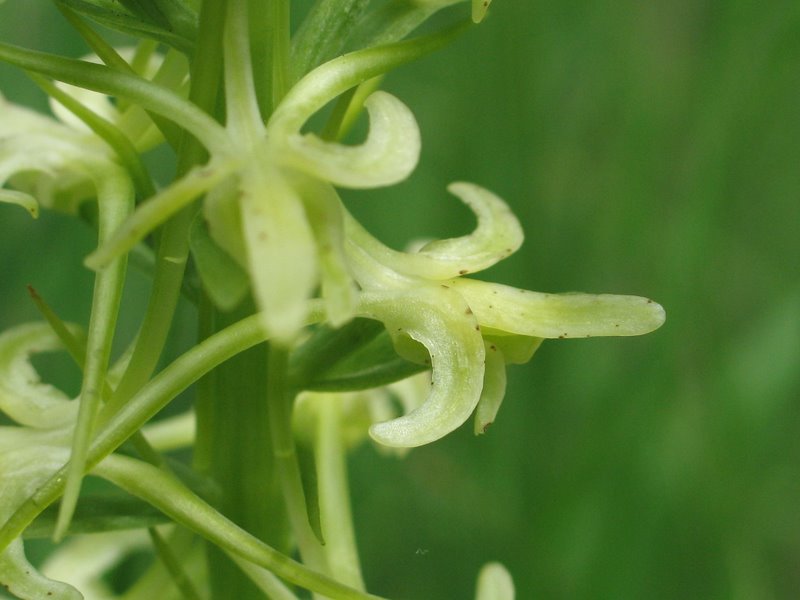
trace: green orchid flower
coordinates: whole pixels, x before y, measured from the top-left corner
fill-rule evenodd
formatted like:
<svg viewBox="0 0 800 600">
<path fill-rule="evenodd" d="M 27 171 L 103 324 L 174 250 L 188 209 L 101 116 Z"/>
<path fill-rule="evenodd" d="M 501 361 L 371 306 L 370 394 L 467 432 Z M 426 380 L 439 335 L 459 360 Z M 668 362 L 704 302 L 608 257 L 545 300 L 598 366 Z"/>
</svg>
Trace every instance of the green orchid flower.
<svg viewBox="0 0 800 600">
<path fill-rule="evenodd" d="M 0 411 L 21 425 L 0 427 L 0 479 L 4 483 L 0 488 L 0 522 L 4 522 L 24 500 L 68 460 L 70 442 L 77 412 L 77 405 L 71 402 L 55 388 L 41 382 L 29 361 L 30 353 L 57 349 L 59 344 L 46 326 L 21 325 L 0 335 Z M 69 585 L 48 579 L 37 572 L 25 558 L 22 540 L 17 538 L 9 547 L 0 553 L 0 583 L 19 598 L 42 598 L 54 595 L 71 600 L 83 597 Z"/>
<path fill-rule="evenodd" d="M 0 505 L 0 522 L 5 522 L 21 504 L 69 460 L 72 441 L 78 418 L 78 404 L 57 388 L 42 381 L 30 360 L 35 354 L 64 350 L 61 342 L 47 323 L 29 323 L 16 326 L 0 334 L 0 413 L 16 424 L 0 426 Z M 19 598 L 35 600 L 48 597 L 79 599 L 83 597 L 74 587 L 41 575 L 25 558 L 22 539 L 18 538 L 0 554 L 0 583 Z M 145 429 L 144 435 L 161 450 L 186 446 L 193 437 L 193 422 L 188 414 L 162 421 Z M 68 329 L 76 335 L 81 335 L 75 326 Z"/>
<path fill-rule="evenodd" d="M 431 242 L 415 253 L 398 252 L 383 245 L 351 217 L 346 218 L 348 264 L 361 289 L 359 314 L 383 321 L 394 338 L 397 350 L 409 359 L 432 365 L 431 390 L 426 402 L 406 415 L 371 427 L 369 432 L 376 441 L 390 446 L 411 447 L 433 442 L 460 426 L 477 408 L 475 430 L 480 434 L 493 421 L 505 391 L 505 363 L 527 362 L 544 338 L 642 335 L 659 327 L 666 317 L 663 308 L 651 300 L 635 296 L 539 293 L 462 277 L 489 267 L 516 251 L 523 241 L 522 229 L 506 204 L 491 192 L 472 184 L 456 183 L 448 188 L 472 209 L 479 223 L 471 235 Z"/>
<path fill-rule="evenodd" d="M 242 11 L 236 10 L 226 31 L 225 41 L 227 116 L 224 128 L 187 109 L 180 124 L 192 131 L 210 153 L 210 160 L 145 201 L 113 237 L 86 260 L 87 265 L 97 270 L 136 245 L 140 240 L 197 197 L 205 193 L 203 212 L 212 240 L 248 272 L 255 301 L 261 310 L 264 330 L 274 343 L 290 346 L 301 330 L 313 292 L 320 286 L 330 322 L 339 325 L 356 315 L 355 285 L 347 269 L 344 248 L 344 217 L 333 187 L 366 189 L 391 185 L 405 179 L 416 166 L 420 151 L 419 131 L 412 113 L 398 98 L 378 90 L 362 101 L 371 121 L 366 141 L 354 147 L 302 132 L 305 123 L 324 106 L 354 88 L 391 69 L 440 47 L 455 34 L 453 30 L 414 40 L 357 51 L 337 57 L 312 70 L 286 91 L 265 123 L 257 103 L 251 74 L 249 49 L 243 46 L 246 17 Z"/>
<path fill-rule="evenodd" d="M 93 133 L 79 130 L 12 103 L 0 96 L 0 201 L 16 204 L 24 208 L 34 217 L 38 216 L 41 204 L 47 208 L 75 214 L 79 204 L 96 196 L 96 191 L 93 182 L 97 173 L 105 173 L 115 168 L 110 148 Z M 6 189 L 5 184 L 10 184 L 16 189 Z"/>
</svg>

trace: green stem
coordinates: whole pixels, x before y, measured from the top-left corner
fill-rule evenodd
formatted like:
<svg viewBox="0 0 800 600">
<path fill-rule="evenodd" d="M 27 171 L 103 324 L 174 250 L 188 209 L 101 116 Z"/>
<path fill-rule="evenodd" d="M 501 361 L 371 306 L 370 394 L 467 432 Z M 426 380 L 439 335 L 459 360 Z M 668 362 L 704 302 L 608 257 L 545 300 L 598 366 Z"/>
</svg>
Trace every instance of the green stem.
<svg viewBox="0 0 800 600">
<path fill-rule="evenodd" d="M 315 462 L 317 470 L 320 505 L 320 517 L 326 542 L 325 551 L 330 572 L 335 573 L 338 580 L 356 589 L 364 590 L 365 586 L 361 572 L 350 505 L 345 447 L 342 435 L 342 424 L 341 403 L 335 398 L 323 398 L 319 403 L 315 450 Z"/>
<path fill-rule="evenodd" d="M 290 67 L 289 63 L 290 51 L 290 5 L 288 0 L 267 0 L 269 14 L 272 25 L 270 42 L 272 61 L 271 67 L 272 81 L 272 105 L 277 106 L 286 94 L 290 84 Z"/>
<path fill-rule="evenodd" d="M 267 391 L 267 402 L 269 409 L 269 423 L 272 441 L 272 451 L 279 480 L 290 522 L 300 553 L 305 563 L 317 570 L 327 571 L 325 558 L 322 548 L 310 524 L 292 428 L 292 399 L 288 392 L 288 351 L 273 344 L 270 348 L 268 370 L 270 374 Z"/>
<path fill-rule="evenodd" d="M 131 67 L 104 38 L 95 32 L 84 20 L 63 4 L 56 2 L 56 7 L 69 23 L 102 61 L 106 65 L 119 71 L 134 74 L 135 72 Z"/>
<path fill-rule="evenodd" d="M 222 497 L 217 506 L 221 513 L 257 538 L 281 550 L 289 550 L 289 534 L 271 452 L 270 431 L 265 400 L 268 379 L 273 374 L 264 368 L 267 361 L 266 345 L 260 344 L 225 362 L 203 379 L 204 393 L 198 400 L 198 427 L 197 448 L 201 458 L 207 465 L 206 471 L 222 491 Z M 264 595 L 219 548 L 209 545 L 209 576 L 213 598 L 261 599 Z M 210 330 L 222 329 L 235 315 L 214 311 L 206 317 Z M 252 314 L 254 307 L 250 304 L 239 309 L 239 313 Z"/>
<path fill-rule="evenodd" d="M 165 227 L 162 233 L 156 258 L 156 267 L 152 290 L 145 315 L 130 362 L 106 408 L 111 411 L 119 410 L 150 378 L 156 367 L 166 341 L 180 294 L 184 271 L 188 255 L 188 232 L 195 212 L 188 207 L 176 214 Z"/>
<path fill-rule="evenodd" d="M 378 600 L 379 597 L 355 590 L 307 567 L 276 551 L 234 524 L 190 491 L 176 478 L 141 461 L 118 455 L 112 455 L 96 466 L 93 472 L 150 503 L 179 523 L 203 536 L 216 545 L 245 559 L 269 570 L 289 582 L 336 600 Z"/>
<path fill-rule="evenodd" d="M 38 75 L 31 74 L 32 78 L 43 91 L 62 105 L 79 118 L 111 147 L 130 175 L 136 186 L 137 195 L 141 198 L 151 197 L 155 192 L 155 185 L 141 160 L 137 151 L 132 142 L 117 126 L 101 117 L 44 78 Z"/>
<path fill-rule="evenodd" d="M 271 116 L 268 125 L 270 129 L 288 134 L 299 131 L 308 118 L 336 97 L 353 87 L 439 49 L 450 42 L 467 28 L 470 24 L 460 23 L 443 31 L 409 40 L 383 46 L 352 52 L 329 61 L 309 73 L 293 86 Z"/>
<path fill-rule="evenodd" d="M 66 531 L 76 506 L 95 420 L 101 402 L 125 277 L 127 262 L 125 256 L 121 256 L 96 276 L 91 315 L 89 324 L 79 408 L 68 469 L 67 483 L 53 538 L 58 541 Z M 99 242 L 101 243 L 122 223 L 132 209 L 134 195 L 132 183 L 125 171 L 115 166 L 110 172 L 97 181 L 98 188 Z"/>
<path fill-rule="evenodd" d="M 264 128 L 256 95 L 252 69 L 247 6 L 247 0 L 229 0 L 223 39 L 223 45 L 225 61 L 225 94 L 227 115 L 226 125 L 234 138 L 252 143 L 262 137 Z"/>
<path fill-rule="evenodd" d="M 126 99 L 173 121 L 197 138 L 207 148 L 224 152 L 229 150 L 231 142 L 221 126 L 191 102 L 187 101 L 171 91 L 135 75 L 120 72 L 105 66 L 62 57 L 18 47 L 0 42 L 0 60 L 4 61 L 23 69 L 41 74 L 63 82 L 106 94 Z"/>
<path fill-rule="evenodd" d="M 159 245 L 152 291 L 145 316 L 130 363 L 107 408 L 111 411 L 120 409 L 147 381 L 155 368 L 165 343 L 180 293 L 185 265 L 189 251 L 189 232 L 195 211 L 189 206 L 184 208 L 168 221 L 163 230 Z M 199 114 L 196 118 L 208 122 L 213 130 L 221 129 L 220 125 L 208 115 L 215 112 L 218 91 L 217 87 L 222 66 L 220 52 L 225 2 L 204 2 L 200 16 L 200 31 L 202 43 L 198 43 L 195 59 L 191 67 L 192 83 L 189 98 L 191 102 L 182 101 Z M 199 137 L 185 135 L 178 156 L 178 176 L 183 175 L 193 166 L 205 159 L 206 155 L 203 148 L 198 144 Z"/>
<path fill-rule="evenodd" d="M 173 362 L 151 380 L 119 411 L 113 413 L 105 409 L 99 415 L 97 432 L 87 456 L 86 466 L 90 469 L 121 445 L 179 394 L 224 361 L 267 339 L 260 325 L 260 315 L 253 315 L 236 323 L 202 341 Z M 19 536 L 38 514 L 55 501 L 63 493 L 66 469 L 62 467 L 30 496 L 9 518 L 0 529 L 0 552 Z M 307 324 L 319 321 L 325 315 L 320 304 L 314 303 Z"/>
<path fill-rule="evenodd" d="M 155 527 L 149 527 L 148 533 L 155 550 L 158 557 L 169 573 L 175 585 L 179 589 L 184 600 L 202 600 L 202 596 L 189 578 L 181 561 L 175 554 L 168 541 L 164 539 Z"/>
</svg>

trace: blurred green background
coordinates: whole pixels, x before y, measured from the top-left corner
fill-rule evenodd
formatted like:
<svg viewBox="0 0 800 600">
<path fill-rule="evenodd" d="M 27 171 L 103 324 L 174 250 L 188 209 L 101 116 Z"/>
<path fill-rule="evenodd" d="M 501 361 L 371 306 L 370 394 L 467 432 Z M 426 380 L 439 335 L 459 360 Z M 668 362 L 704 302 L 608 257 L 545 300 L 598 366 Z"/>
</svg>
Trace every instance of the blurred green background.
<svg viewBox="0 0 800 600">
<path fill-rule="evenodd" d="M 506 402 L 487 436 L 473 438 L 469 425 L 439 443 L 410 453 L 404 460 L 383 457 L 366 445 L 353 460 L 354 507 L 367 581 L 375 592 L 405 600 L 471 598 L 477 569 L 487 560 L 501 560 L 513 572 L 520 599 L 624 598 L 789 599 L 800 595 L 800 66 L 800 4 L 795 1 L 675 0 L 668 2 L 565 0 L 496 0 L 488 20 L 445 51 L 392 75 L 385 85 L 415 110 L 423 135 L 422 163 L 409 181 L 391 190 L 348 195 L 349 205 L 386 241 L 400 248 L 410 237 L 460 234 L 472 226 L 468 212 L 444 191 L 450 180 L 469 179 L 496 191 L 513 206 L 528 233 L 524 248 L 485 276 L 534 290 L 628 293 L 650 296 L 665 305 L 669 319 L 659 332 L 640 338 L 547 342 L 529 365 L 512 368 Z M 0 206 L 0 326 L 36 317 L 23 288 L 31 282 L 68 318 L 85 322 L 92 278 L 79 265 L 93 240 L 81 226 L 51 214 L 34 223 L 18 207 Z M 21 44 L 78 55 L 83 52 L 46 2 L 7 2 L 0 10 L 0 36 Z M 43 105 L 32 86 L 3 65 L 0 80 L 6 97 Z M 131 310 L 137 315 L 144 281 L 130 295 Z"/>
</svg>

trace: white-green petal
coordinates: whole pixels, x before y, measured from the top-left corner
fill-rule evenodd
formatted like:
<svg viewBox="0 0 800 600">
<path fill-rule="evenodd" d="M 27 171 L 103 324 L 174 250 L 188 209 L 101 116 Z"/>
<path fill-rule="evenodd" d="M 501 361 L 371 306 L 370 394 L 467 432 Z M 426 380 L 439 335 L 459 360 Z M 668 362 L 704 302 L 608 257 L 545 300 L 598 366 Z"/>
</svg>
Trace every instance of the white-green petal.
<svg viewBox="0 0 800 600">
<path fill-rule="evenodd" d="M 254 164 L 242 173 L 240 202 L 242 223 L 247 248 L 249 269 L 256 301 L 261 312 L 263 325 L 268 336 L 279 344 L 291 343 L 303 325 L 308 312 L 308 301 L 317 283 L 317 269 L 316 246 L 301 200 L 296 191 L 280 172 L 268 167 Z"/>
<path fill-rule="evenodd" d="M 32 210 L 32 199 L 47 206 L 70 212 L 74 211 L 79 201 L 91 195 L 91 176 L 104 168 L 112 160 L 109 148 L 96 136 L 71 129 L 47 117 L 9 102 L 0 95 L 0 187 L 9 182 L 28 197 L 5 193 L 2 201 L 9 201 L 20 204 L 28 210 Z"/>
<path fill-rule="evenodd" d="M 506 361 L 501 350 L 496 344 L 486 341 L 485 346 L 485 366 L 484 381 L 480 399 L 475 410 L 474 423 L 474 433 L 478 435 L 483 434 L 494 421 L 504 398 L 506 389 Z"/>
<path fill-rule="evenodd" d="M 391 185 L 406 179 L 416 166 L 419 157 L 421 144 L 419 130 L 413 114 L 399 99 L 385 92 L 376 91 L 364 102 L 370 116 L 370 129 L 366 141 L 356 146 L 324 141 L 313 134 L 292 134 L 286 140 L 287 148 L 277 147 L 277 155 L 284 163 L 337 186 L 351 188 L 371 188 Z M 280 138 L 276 144 L 283 144 Z"/>
<path fill-rule="evenodd" d="M 491 0 L 472 0 L 472 19 L 474 23 L 480 23 L 484 18 L 488 10 Z"/>
<path fill-rule="evenodd" d="M 41 428 L 58 428 L 74 422 L 77 414 L 78 404 L 72 401 L 61 391 L 49 384 L 44 383 L 30 361 L 32 354 L 62 349 L 61 343 L 47 323 L 30 323 L 16 326 L 0 334 L 0 410 L 16 422 L 27 426 Z"/>
<path fill-rule="evenodd" d="M 473 232 L 464 236 L 431 242 L 415 253 L 395 251 L 375 238 L 354 219 L 347 214 L 345 223 L 348 237 L 348 251 L 356 266 L 372 284 L 382 287 L 407 285 L 406 277 L 441 281 L 486 269 L 508 256 L 518 249 L 524 239 L 520 224 L 507 205 L 498 196 L 472 183 L 453 183 L 448 189 L 467 204 L 475 213 L 478 225 Z M 376 268 L 369 263 L 379 263 L 383 268 Z"/>
<path fill-rule="evenodd" d="M 28 212 L 34 218 L 38 218 L 39 212 L 39 205 L 35 198 L 30 194 L 14 190 L 0 188 L 0 202 L 19 205 Z"/>
<path fill-rule="evenodd" d="M 458 275 L 484 270 L 507 257 L 520 247 L 524 239 L 524 233 L 518 220 L 504 201 L 488 190 L 472 183 L 462 182 L 454 182 L 448 186 L 448 190 L 463 201 L 474 213 L 477 219 L 477 226 L 473 232 L 467 235 L 455 238 L 434 241 L 426 245 L 418 253 L 434 259 L 437 263 L 451 265 Z"/>
<path fill-rule="evenodd" d="M 321 294 L 325 304 L 327 321 L 334 327 L 341 326 L 354 316 L 357 303 L 357 292 L 354 280 L 348 268 L 344 247 L 344 236 L 343 207 L 331 185 L 305 177 L 299 177 L 298 187 L 302 196 L 308 220 L 315 237 L 319 262 Z"/>
<path fill-rule="evenodd" d="M 84 596 L 73 587 L 65 583 L 52 580 L 42 575 L 29 563 L 24 554 L 22 540 L 16 538 L 5 550 L 0 553 L 0 586 L 14 594 L 14 597 L 24 600 L 41 600 L 47 598 L 56 598 L 60 600 L 83 600 Z"/>
<path fill-rule="evenodd" d="M 424 403 L 408 414 L 390 421 L 373 425 L 369 433 L 376 442 L 392 447 L 415 447 L 435 441 L 453 431 L 469 418 L 479 400 L 483 383 L 484 361 L 484 348 L 478 325 L 468 307 L 459 296 L 446 288 L 421 284 L 412 293 L 392 292 L 364 292 L 360 309 L 364 315 L 381 320 L 391 332 L 406 334 L 426 347 L 430 355 L 432 369 L 431 390 Z"/>
<path fill-rule="evenodd" d="M 637 296 L 602 294 L 597 295 L 581 293 L 552 294 L 529 291 L 504 285 L 468 279 L 456 279 L 447 283 L 464 297 L 482 325 L 496 330 L 541 338 L 566 338 L 604 336 L 630 336 L 646 334 L 660 327 L 665 319 L 664 309 L 653 300 Z"/>
<path fill-rule="evenodd" d="M 515 588 L 511 576 L 505 567 L 501 563 L 493 562 L 483 566 L 479 574 L 476 593 L 476 600 L 514 600 L 515 596 Z"/>
</svg>

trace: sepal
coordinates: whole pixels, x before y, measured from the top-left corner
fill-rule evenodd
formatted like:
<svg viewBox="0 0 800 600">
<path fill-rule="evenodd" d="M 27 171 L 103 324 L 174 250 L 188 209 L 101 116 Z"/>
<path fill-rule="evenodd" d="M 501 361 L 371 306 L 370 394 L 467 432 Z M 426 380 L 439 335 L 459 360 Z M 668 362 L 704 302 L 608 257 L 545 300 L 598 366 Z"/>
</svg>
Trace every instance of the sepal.
<svg viewBox="0 0 800 600">
<path fill-rule="evenodd" d="M 416 166 L 420 152 L 420 134 L 413 114 L 399 99 L 385 92 L 376 91 L 364 102 L 370 116 L 370 131 L 365 142 L 357 146 L 349 146 L 333 142 L 326 142 L 312 134 L 293 134 L 286 141 L 288 154 L 282 159 L 289 166 L 305 172 L 319 179 L 328 181 L 337 186 L 349 188 L 373 188 L 395 184 L 407 178 Z"/>
<path fill-rule="evenodd" d="M 566 338 L 604 336 L 630 336 L 646 334 L 660 327 L 665 319 L 665 311 L 659 304 L 647 298 L 637 296 L 575 293 L 553 294 L 529 291 L 500 284 L 461 278 L 448 281 L 448 285 L 463 295 L 482 325 L 505 332 L 544 338 Z"/>
</svg>

